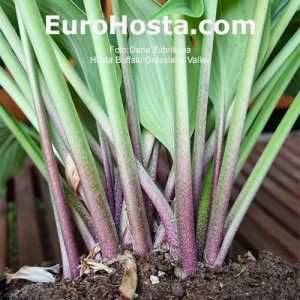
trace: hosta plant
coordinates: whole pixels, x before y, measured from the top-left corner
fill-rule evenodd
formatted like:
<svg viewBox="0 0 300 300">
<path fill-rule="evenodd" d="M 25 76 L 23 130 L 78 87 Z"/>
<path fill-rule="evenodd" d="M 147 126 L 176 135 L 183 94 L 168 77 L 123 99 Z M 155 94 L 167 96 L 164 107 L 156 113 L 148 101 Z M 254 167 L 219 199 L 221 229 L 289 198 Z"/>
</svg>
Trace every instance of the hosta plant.
<svg viewBox="0 0 300 300">
<path fill-rule="evenodd" d="M 300 66 L 300 30 L 295 30 L 289 39 L 275 56 L 273 51 L 299 8 L 300 0 L 210 0 L 180 1 L 170 0 L 163 6 L 152 0 L 111 0 L 115 21 L 120 22 L 127 15 L 127 22 L 169 19 L 173 21 L 167 28 L 171 33 L 134 34 L 117 26 L 114 34 L 96 33 L 93 23 L 104 24 L 105 18 L 98 0 L 0 0 L 0 56 L 11 73 L 11 77 L 0 67 L 0 84 L 10 95 L 28 118 L 30 126 L 18 122 L 0 105 L 1 131 L 1 181 L 5 180 L 12 171 L 10 165 L 17 169 L 16 160 L 11 158 L 19 143 L 41 172 L 48 180 L 59 238 L 65 277 L 77 277 L 78 256 L 71 223 L 76 223 L 88 251 L 99 241 L 102 257 L 113 258 L 126 248 L 141 256 L 155 248 L 167 245 L 172 256 L 182 268 L 184 277 L 194 275 L 200 260 L 214 267 L 223 264 L 232 241 L 244 216 L 268 170 L 300 113 L 300 97 L 299 93 L 283 118 L 237 198 L 229 205 L 234 182 L 276 105 Z M 252 20 L 255 25 L 255 32 L 229 32 L 225 34 L 213 30 L 208 34 L 193 29 L 205 20 L 210 20 L 212 25 L 220 19 L 234 25 L 234 20 Z M 172 167 L 165 183 L 156 182 L 161 148 L 166 149 Z M 58 34 L 52 35 L 46 33 L 45 21 L 48 16 L 58 16 Z M 184 19 L 191 34 L 179 34 L 174 23 Z M 82 34 L 80 26 L 82 20 L 89 20 Z M 75 63 L 75 68 L 70 63 L 70 57 Z M 73 30 L 78 34 L 66 34 Z M 57 166 L 64 166 L 65 172 Z"/>
</svg>

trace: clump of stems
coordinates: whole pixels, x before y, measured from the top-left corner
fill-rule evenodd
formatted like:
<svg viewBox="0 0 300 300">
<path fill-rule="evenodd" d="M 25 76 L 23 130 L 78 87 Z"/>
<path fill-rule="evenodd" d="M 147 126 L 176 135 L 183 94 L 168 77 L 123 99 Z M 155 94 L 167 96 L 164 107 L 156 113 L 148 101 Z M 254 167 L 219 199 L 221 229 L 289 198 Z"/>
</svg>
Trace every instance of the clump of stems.
<svg viewBox="0 0 300 300">
<path fill-rule="evenodd" d="M 40 137 L 40 146 L 35 143 L 24 126 L 19 123 L 0 105 L 0 116 L 47 180 L 50 188 L 63 261 L 64 277 L 75 278 L 78 274 L 79 257 L 72 229 L 72 220 L 76 224 L 88 250 L 92 249 L 94 243 L 99 242 L 102 256 L 110 259 L 127 248 L 142 256 L 155 248 L 167 244 L 171 254 L 182 268 L 184 276 L 194 276 L 200 259 L 212 266 L 223 264 L 233 239 L 243 218 L 267 172 L 300 113 L 300 94 L 297 95 L 230 210 L 229 203 L 234 182 L 269 118 L 278 100 L 289 84 L 300 65 L 300 30 L 296 31 L 281 51 L 270 58 L 274 49 L 299 6 L 298 0 L 291 0 L 273 20 L 270 13 L 272 6 L 268 0 L 255 0 L 252 18 L 256 25 L 256 32 L 243 42 L 245 51 L 241 62 L 234 64 L 239 75 L 237 82 L 232 85 L 232 98 L 228 99 L 221 83 L 226 75 L 226 64 L 218 59 L 224 41 L 214 35 L 193 36 L 195 43 L 191 55 L 208 58 L 209 63 L 192 66 L 189 62 L 189 55 L 184 51 L 190 44 L 190 37 L 174 33 L 170 36 L 141 36 L 140 40 L 117 29 L 116 40 L 118 47 L 127 50 L 120 53 L 122 64 L 117 64 L 111 49 L 112 42 L 107 34 L 97 36 L 93 30 L 87 30 L 86 36 L 52 38 L 46 34 L 43 16 L 52 12 L 51 4 L 59 0 L 51 0 L 44 4 L 42 0 L 15 0 L 15 6 L 7 0 L 0 8 L 0 56 L 10 71 L 12 78 L 0 66 L 0 84 L 16 102 Z M 129 62 L 124 63 L 130 47 L 134 43 L 147 47 L 173 47 L 175 63 L 162 66 L 135 65 Z M 174 24 L 187 16 L 215 20 L 233 8 L 227 3 L 214 0 L 197 2 L 197 10 L 182 2 L 175 11 L 169 5 Z M 145 5 L 135 0 L 112 0 L 113 13 L 119 22 L 123 14 L 146 20 L 159 13 L 161 6 L 149 0 Z M 105 20 L 99 0 L 84 0 L 84 13 L 71 1 L 65 1 L 65 6 L 53 6 L 62 17 L 84 18 L 92 21 Z M 141 111 L 154 108 L 168 120 L 168 126 L 159 130 L 156 116 L 145 116 Z M 65 176 L 57 168 L 58 163 L 68 169 L 70 161 L 76 186 L 66 183 Z M 87 55 L 110 59 L 114 62 L 85 66 Z M 164 78 L 162 72 L 173 75 L 164 82 L 161 97 L 157 95 L 158 78 Z M 160 165 L 170 165 L 165 179 L 158 181 Z M 81 114 L 77 99 L 93 119 L 93 125 Z M 219 101 L 212 100 L 213 90 L 221 88 Z M 17 13 L 17 24 L 7 15 L 12 9 Z M 72 55 L 76 66 L 72 66 L 65 55 L 66 51 Z M 220 82 L 216 82 L 216 68 L 220 68 Z M 167 159 L 161 155 L 163 149 L 169 155 Z M 76 96 L 71 95 L 69 86 L 75 90 Z M 255 98 L 255 103 L 249 110 L 249 105 Z M 248 6 L 240 1 L 241 8 Z M 14 30 L 17 25 L 19 34 Z"/>
</svg>

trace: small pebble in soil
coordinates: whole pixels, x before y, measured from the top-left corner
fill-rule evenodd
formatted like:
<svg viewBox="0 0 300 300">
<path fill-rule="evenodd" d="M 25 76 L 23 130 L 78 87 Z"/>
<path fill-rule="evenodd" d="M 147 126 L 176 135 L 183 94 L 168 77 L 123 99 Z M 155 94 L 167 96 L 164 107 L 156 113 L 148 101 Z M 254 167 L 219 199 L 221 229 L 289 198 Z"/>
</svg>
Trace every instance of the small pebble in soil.
<svg viewBox="0 0 300 300">
<path fill-rule="evenodd" d="M 198 269 L 203 269 L 205 265 L 203 265 L 205 264 L 199 261 L 198 262 Z"/>
<path fill-rule="evenodd" d="M 154 285 L 159 283 L 160 281 L 158 277 L 153 275 L 151 275 L 150 278 L 151 283 Z"/>
<path fill-rule="evenodd" d="M 185 291 L 185 289 L 184 284 L 180 283 L 175 283 L 172 287 L 172 292 L 174 296 L 181 297 L 184 295 Z"/>
<path fill-rule="evenodd" d="M 163 277 L 166 273 L 162 271 L 159 270 L 158 273 L 158 277 Z"/>
</svg>

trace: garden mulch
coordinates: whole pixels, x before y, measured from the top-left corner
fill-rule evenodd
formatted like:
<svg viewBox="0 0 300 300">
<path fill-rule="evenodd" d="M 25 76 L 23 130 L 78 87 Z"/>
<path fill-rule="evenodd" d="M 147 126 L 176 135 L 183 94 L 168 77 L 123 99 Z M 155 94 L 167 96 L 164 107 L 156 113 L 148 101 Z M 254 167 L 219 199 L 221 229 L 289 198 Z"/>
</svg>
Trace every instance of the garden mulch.
<svg viewBox="0 0 300 300">
<path fill-rule="evenodd" d="M 229 262 L 225 266 L 212 269 L 201 265 L 197 274 L 194 278 L 182 280 L 176 277 L 174 273 L 175 267 L 172 263 L 168 253 L 158 252 L 153 252 L 146 256 L 136 258 L 138 271 L 138 286 L 136 291 L 138 299 L 190 299 L 194 300 L 209 299 L 261 299 L 265 300 L 272 299 L 289 300 L 300 299 L 300 268 L 299 264 L 292 265 L 268 252 L 264 251 L 256 261 L 236 262 Z M 36 284 L 23 281 L 14 281 L 2 289 L 1 299 L 33 300 L 66 299 L 123 299 L 120 295 L 118 288 L 121 282 L 124 271 L 123 266 L 119 263 L 115 263 L 116 272 L 110 275 L 103 273 L 91 273 L 84 277 L 73 280 L 66 280 L 59 277 L 54 284 Z M 159 283 L 153 284 L 150 279 L 150 275 L 159 276 Z"/>
</svg>

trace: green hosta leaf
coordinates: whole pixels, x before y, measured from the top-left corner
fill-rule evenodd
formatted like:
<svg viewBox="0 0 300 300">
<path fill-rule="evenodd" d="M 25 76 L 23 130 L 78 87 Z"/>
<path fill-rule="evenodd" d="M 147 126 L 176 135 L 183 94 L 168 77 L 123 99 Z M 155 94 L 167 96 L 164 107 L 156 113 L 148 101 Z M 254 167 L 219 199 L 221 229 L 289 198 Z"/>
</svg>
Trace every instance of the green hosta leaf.
<svg viewBox="0 0 300 300">
<path fill-rule="evenodd" d="M 270 38 L 271 32 L 271 6 L 269 5 L 268 11 L 264 28 L 263 37 L 261 43 L 260 50 L 257 62 L 256 70 L 258 70 L 260 68 L 267 50 L 269 45 Z"/>
<path fill-rule="evenodd" d="M 282 12 L 286 7 L 288 4 L 290 0 L 273 0 L 271 1 L 271 5 L 272 9 L 271 10 L 272 22 L 276 23 Z"/>
<path fill-rule="evenodd" d="M 24 160 L 26 155 L 24 151 L 18 142 L 10 131 L 6 126 L 0 118 L 0 166 L 1 164 L 0 171 L 0 194 L 5 193 L 7 180 L 13 176 L 22 172 L 24 165 Z"/>
<path fill-rule="evenodd" d="M 82 35 L 79 29 L 80 20 L 86 20 L 87 18 L 85 12 L 83 11 L 70 0 L 37 0 L 39 8 L 43 16 L 50 15 L 60 15 L 60 28 L 62 25 L 62 21 L 67 20 L 70 25 L 72 20 L 77 20 L 77 27 L 78 33 L 74 35 L 66 35 L 62 33 L 60 35 L 52 36 L 61 48 L 69 53 L 75 62 L 75 67 L 82 80 L 86 83 L 91 92 L 99 102 L 102 108 L 106 111 L 106 106 L 102 90 L 102 86 L 97 64 L 89 62 L 91 58 L 96 56 L 89 28 L 86 29 L 86 34 Z M 96 124 L 90 112 L 86 108 L 84 104 L 76 97 L 72 97 L 77 108 L 80 112 L 81 120 L 88 130 L 95 135 L 97 132 Z M 115 65 L 119 80 L 116 84 L 120 87 L 121 85 L 121 73 L 120 68 L 116 63 Z M 76 1 L 82 8 L 83 6 L 82 1 Z"/>
<path fill-rule="evenodd" d="M 164 64 L 146 63 L 144 62 L 140 64 L 132 64 L 132 68 L 136 91 L 138 107 L 141 124 L 165 145 L 172 154 L 173 151 L 174 119 L 174 93 L 173 72 L 172 63 Z M 145 54 L 131 53 L 131 57 L 144 60 L 148 56 L 152 58 L 163 59 L 167 59 L 171 56 L 168 54 L 157 54 L 153 53 L 154 49 L 161 46 L 168 48 L 172 46 L 172 37 L 162 33 L 162 34 L 150 36 L 145 34 L 138 36 L 130 35 L 129 40 L 129 46 L 139 49 L 150 49 L 151 54 Z M 144 21 L 149 19 L 158 11 L 160 6 L 151 1 L 147 1 L 144 3 L 138 0 L 126 0 L 121 4 L 122 14 L 128 15 L 128 21 L 135 19 L 140 19 Z"/>
<path fill-rule="evenodd" d="M 271 55 L 271 58 L 274 58 L 292 37 L 300 27 L 300 9 L 294 16 L 285 31 L 283 35 L 280 39 L 273 52 Z M 300 70 L 299 68 L 294 77 L 290 83 L 285 93 L 287 95 L 296 96 L 299 90 L 300 74 Z"/>
<path fill-rule="evenodd" d="M 43 17 L 47 15 L 56 15 L 60 16 L 59 24 L 58 30 L 62 33 L 52 36 L 58 44 L 63 50 L 68 52 L 75 62 L 76 70 L 80 76 L 87 85 L 92 93 L 98 100 L 101 106 L 106 110 L 105 103 L 103 96 L 101 83 L 97 64 L 93 63 L 90 63 L 90 57 L 96 57 L 89 28 L 86 28 L 86 34 L 80 34 L 80 20 L 87 20 L 86 13 L 79 8 L 82 7 L 82 1 L 77 1 L 80 7 L 70 0 L 36 0 L 40 11 Z M 13 24 L 16 25 L 14 3 L 10 0 L 1 0 L 1 5 Z M 70 25 L 72 20 L 77 20 L 77 29 L 78 34 L 72 35 L 66 35 L 61 32 L 62 28 L 62 20 L 66 20 Z M 116 65 L 117 72 L 120 79 L 118 83 L 121 87 L 121 74 L 119 66 Z"/>
<path fill-rule="evenodd" d="M 62 33 L 59 35 L 53 37 L 63 49 L 67 50 L 75 61 L 77 71 L 95 96 L 99 101 L 102 107 L 105 108 L 105 104 L 102 92 L 97 64 L 90 64 L 90 57 L 95 57 L 95 53 L 89 29 L 87 29 L 86 34 L 66 35 Z M 43 16 L 50 15 L 59 15 L 60 19 L 59 22 L 61 26 L 63 20 L 67 20 L 69 25 L 73 19 L 78 21 L 87 19 L 85 13 L 70 0 L 37 0 L 39 8 Z M 78 31 L 79 27 L 80 22 L 78 22 Z"/>
<path fill-rule="evenodd" d="M 173 142 L 174 138 L 174 84 L 173 63 L 149 63 L 145 62 L 145 58 L 167 60 L 173 57 L 173 53 L 154 53 L 158 49 L 170 49 L 172 46 L 172 36 L 164 34 L 162 29 L 161 34 L 155 35 L 149 35 L 145 34 L 137 36 L 135 35 L 130 35 L 129 40 L 129 45 L 135 49 L 150 49 L 150 53 L 144 54 L 131 52 L 131 58 L 138 58 L 142 59 L 142 63 L 132 64 L 133 74 L 137 98 L 140 120 L 141 124 L 156 137 L 159 141 L 163 143 L 172 155 L 174 148 Z M 146 22 L 160 9 L 159 5 L 150 0 L 141 2 L 140 0 L 126 0 L 121 2 L 122 15 L 127 15 L 129 22 L 135 19 L 140 19 Z M 189 92 L 190 104 L 190 132 L 194 131 L 195 107 L 195 102 L 197 94 L 196 88 L 191 88 Z M 188 64 L 188 80 L 193 84 L 197 79 L 198 73 L 197 71 L 199 66 L 196 64 Z M 191 46 L 190 40 L 189 45 Z"/>
<path fill-rule="evenodd" d="M 166 15 L 175 14 L 180 14 L 196 18 L 201 17 L 203 13 L 204 9 L 203 1 L 201 0 L 169 0 L 161 9 L 158 13 L 155 14 L 153 18 L 159 18 Z"/>
<path fill-rule="evenodd" d="M 99 102 L 102 108 L 106 111 L 106 107 L 103 95 L 101 82 L 97 64 L 89 62 L 91 58 L 96 56 L 92 41 L 89 26 L 86 30 L 86 34 L 80 34 L 79 23 L 80 25 L 80 20 L 87 20 L 86 13 L 79 8 L 83 8 L 82 1 L 76 1 L 76 5 L 72 0 L 36 0 L 40 11 L 44 18 L 48 15 L 60 15 L 59 26 L 60 35 L 52 35 L 52 36 L 62 50 L 75 60 L 75 68 L 81 78 L 86 84 L 91 92 Z M 84 125 L 92 132 L 97 132 L 96 126 L 90 113 L 84 106 L 78 98 L 77 96 L 73 98 L 77 108 L 79 108 L 81 119 Z M 62 20 L 66 20 L 70 26 L 72 20 L 77 20 L 77 30 L 78 34 L 72 35 L 66 35 L 60 31 L 62 31 Z M 3 9 L 8 15 L 12 23 L 16 25 L 15 10 L 14 3 L 9 0 L 0 0 L 3 1 Z M 118 85 L 121 86 L 121 76 L 120 67 L 116 64 L 116 70 L 119 78 Z"/>
<path fill-rule="evenodd" d="M 80 9 L 85 10 L 83 0 L 72 0 Z"/>
<path fill-rule="evenodd" d="M 10 20 L 12 24 L 16 27 L 17 27 L 17 19 L 15 10 L 15 6 L 13 1 L 5 0 L 0 0 L 0 4 L 2 8 L 3 9 Z"/>
<path fill-rule="evenodd" d="M 296 96 L 299 91 L 300 74 L 300 70 L 299 68 L 294 77 L 290 83 L 286 91 L 285 92 L 286 95 Z"/>
<path fill-rule="evenodd" d="M 239 79 L 242 67 L 249 34 L 245 35 L 240 34 L 234 35 L 229 33 L 225 35 L 216 35 L 215 38 L 214 48 L 212 62 L 212 67 L 210 91 L 210 97 L 215 107 L 217 102 L 223 99 L 227 108 L 231 101 L 233 100 Z M 223 19 L 227 21 L 231 24 L 232 20 L 252 20 L 253 11 L 255 5 L 255 1 L 224 0 L 219 1 L 217 19 Z M 258 59 L 260 63 L 267 48 L 270 35 L 270 21 L 267 20 L 263 39 L 264 41 L 261 46 L 261 52 Z M 270 12 L 267 17 L 270 18 Z"/>
</svg>

